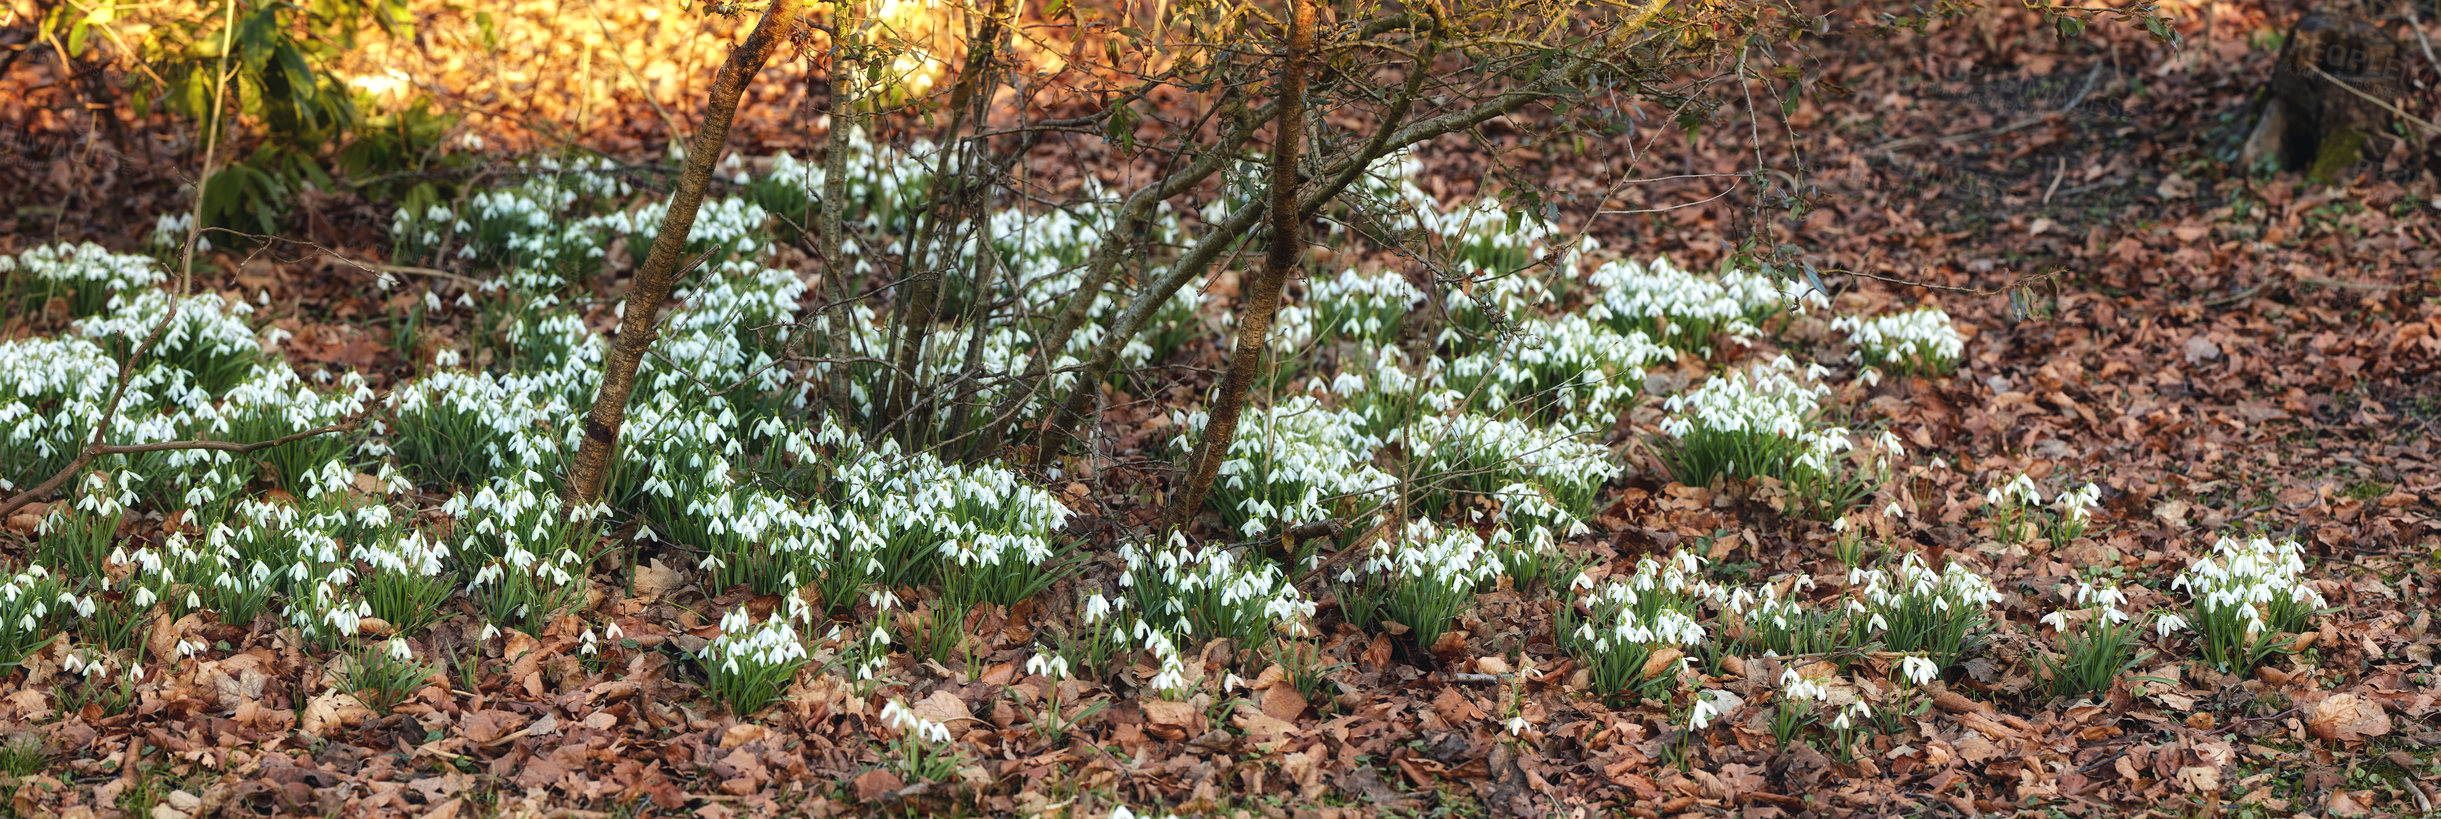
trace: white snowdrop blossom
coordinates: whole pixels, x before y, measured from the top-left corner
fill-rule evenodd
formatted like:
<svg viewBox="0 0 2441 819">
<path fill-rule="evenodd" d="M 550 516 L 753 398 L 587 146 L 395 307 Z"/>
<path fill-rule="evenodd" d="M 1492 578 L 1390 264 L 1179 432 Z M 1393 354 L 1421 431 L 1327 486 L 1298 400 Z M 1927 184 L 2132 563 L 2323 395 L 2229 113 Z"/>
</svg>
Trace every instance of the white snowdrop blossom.
<svg viewBox="0 0 2441 819">
<path fill-rule="evenodd" d="M 1956 330 L 1950 316 L 1937 306 L 1925 306 L 1914 310 L 1870 318 L 1843 316 L 1832 321 L 1833 330 L 1847 332 L 1851 350 L 1849 358 L 1869 372 L 1887 371 L 1916 375 L 1939 375 L 1954 369 L 1963 353 L 1964 339 Z"/>
</svg>

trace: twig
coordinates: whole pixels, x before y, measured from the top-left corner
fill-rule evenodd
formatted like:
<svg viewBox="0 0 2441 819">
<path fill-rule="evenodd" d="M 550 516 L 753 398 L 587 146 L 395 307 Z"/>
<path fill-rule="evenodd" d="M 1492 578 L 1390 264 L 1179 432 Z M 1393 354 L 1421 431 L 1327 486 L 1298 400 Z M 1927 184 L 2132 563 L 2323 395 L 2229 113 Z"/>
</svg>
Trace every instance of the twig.
<svg viewBox="0 0 2441 819">
<path fill-rule="evenodd" d="M 2374 96 L 2328 73 L 2314 63 L 2304 64 L 2316 75 L 2356 96 L 2381 108 L 2425 131 L 2441 133 L 2441 126 L 2437 126 L 2409 114 L 2387 101 Z"/>
<path fill-rule="evenodd" d="M 2296 279 L 2298 282 L 2345 289 L 2364 290 L 2388 290 L 2399 289 L 2405 285 L 2373 282 L 2358 282 L 2338 280 L 2320 277 L 2308 276 L 2301 276 Z"/>
</svg>

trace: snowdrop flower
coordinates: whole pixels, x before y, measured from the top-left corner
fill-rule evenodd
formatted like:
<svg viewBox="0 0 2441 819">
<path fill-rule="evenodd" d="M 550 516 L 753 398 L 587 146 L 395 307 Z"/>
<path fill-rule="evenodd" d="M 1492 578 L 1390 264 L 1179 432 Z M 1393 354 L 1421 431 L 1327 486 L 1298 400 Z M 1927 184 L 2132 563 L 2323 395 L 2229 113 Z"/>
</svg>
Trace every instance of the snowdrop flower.
<svg viewBox="0 0 2441 819">
<path fill-rule="evenodd" d="M 1929 683 L 1939 676 L 1940 668 L 1927 657 L 1910 655 L 1903 658 L 1901 662 L 1902 673 L 1913 684 L 1921 686 Z"/>
<path fill-rule="evenodd" d="M 1521 716 L 1512 717 L 1506 721 L 1506 730 L 1513 736 L 1522 736 L 1524 732 L 1528 729 L 1529 723 Z"/>
<path fill-rule="evenodd" d="M 1693 730 L 1702 730 L 1707 727 L 1712 718 L 1717 717 L 1719 713 L 1709 698 L 1699 696 L 1689 713 L 1689 727 Z"/>
<path fill-rule="evenodd" d="M 2055 611 L 2040 619 L 2041 624 L 2049 626 L 2059 632 L 2066 632 L 2068 625 L 2065 611 Z"/>
<path fill-rule="evenodd" d="M 2155 614 L 2154 629 L 2159 637 L 2166 638 L 2177 632 L 2185 630 L 2188 626 L 2187 621 L 2181 616 L 2175 613 L 2163 611 Z"/>
<path fill-rule="evenodd" d="M 403 639 L 394 637 L 388 643 L 388 652 L 392 658 L 404 661 L 413 660 L 413 655 L 407 642 Z"/>
<path fill-rule="evenodd" d="M 1069 661 L 1063 656 L 1038 653 L 1029 659 L 1026 668 L 1029 674 L 1035 674 L 1043 676 L 1055 683 L 1070 676 Z"/>
</svg>

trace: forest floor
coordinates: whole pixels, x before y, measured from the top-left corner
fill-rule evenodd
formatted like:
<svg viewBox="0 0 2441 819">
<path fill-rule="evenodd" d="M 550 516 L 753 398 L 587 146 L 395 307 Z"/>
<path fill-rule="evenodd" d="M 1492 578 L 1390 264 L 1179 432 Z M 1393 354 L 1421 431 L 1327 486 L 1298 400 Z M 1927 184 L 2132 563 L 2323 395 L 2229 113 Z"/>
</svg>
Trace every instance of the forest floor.
<svg viewBox="0 0 2441 819">
<path fill-rule="evenodd" d="M 2377 139 L 2369 161 L 2333 184 L 2230 167 L 2276 35 L 2297 6 L 2188 6 L 2177 51 L 2110 26 L 2063 45 L 2024 14 L 1995 14 L 1926 35 L 1835 40 L 1806 70 L 1828 89 L 1794 108 L 1795 138 L 1751 144 L 1717 126 L 1700 142 L 1630 133 L 1572 154 L 1532 144 L 1528 122 L 1511 129 L 1513 173 L 1542 177 L 1565 222 L 1616 250 L 1708 268 L 1738 233 L 1736 201 L 1617 216 L 1713 195 L 1704 178 L 1634 187 L 1611 199 L 1603 183 L 1631 160 L 1647 175 L 1698 175 L 1803 161 L 1815 207 L 1776 235 L 1823 262 L 1842 313 L 1937 303 L 1967 340 L 1955 373 L 1842 385 L 1839 400 L 1910 451 L 1877 534 L 1934 565 L 1969 564 L 1997 589 L 1989 635 L 1972 657 L 1928 687 L 1907 686 L 1894 653 L 1845 658 L 1833 698 L 1913 711 L 1849 755 L 1815 739 L 1783 746 L 1770 725 L 1785 663 L 1743 658 L 1693 669 L 1675 704 L 1590 697 L 1581 668 L 1556 647 L 1560 602 L 1505 587 L 1481 596 L 1450 641 L 1423 650 L 1344 622 L 1321 586 L 1319 656 L 1343 666 L 1310 698 L 1277 666 L 1236 661 L 1225 643 L 1187 649 L 1213 681 L 1187 708 L 1123 684 L 1061 683 L 1063 699 L 1107 704 L 1054 738 L 1038 727 L 1045 680 L 1025 666 L 1036 637 L 1074 624 L 1069 605 L 1023 606 L 966 623 L 981 645 L 961 664 L 895 657 L 886 697 L 861 694 L 840 670 L 803 674 L 784 702 L 742 721 L 711 700 L 679 654 L 737 594 L 708 593 L 683 569 L 693 558 L 647 545 L 638 566 L 605 565 L 584 617 L 486 642 L 475 616 L 442 621 L 423 650 L 453 666 L 391 715 L 333 696 L 327 661 L 262 629 L 216 629 L 204 655 L 168 664 L 113 706 L 107 686 L 73 691 L 51 655 L 0 682 L 0 763 L 16 815 L 633 815 L 1107 815 L 1113 808 L 1231 816 L 1723 815 L 2418 816 L 2441 800 L 2441 680 L 2433 615 L 2441 595 L 2441 191 L 2403 140 Z M 2113 580 L 2136 610 L 2187 610 L 2174 579 L 2227 536 L 2296 540 L 2324 608 L 2284 651 L 2245 673 L 2220 673 L 2172 638 L 2100 696 L 2054 696 L 2042 666 L 2058 636 L 2041 622 L 2078 580 Z M 1769 583 L 1845 576 L 1829 527 L 1783 515 L 1757 487 L 1677 485 L 1643 447 L 1663 417 L 1655 400 L 1629 413 L 1609 443 L 1626 466 L 1569 552 L 1611 577 L 1691 548 L 1721 582 Z M 181 211 L 179 140 L 138 136 L 105 153 L 80 136 L 63 89 L 29 66 L 11 74 L 0 254 L 59 240 L 138 248 L 157 213 Z M 262 304 L 254 320 L 292 332 L 291 364 L 359 372 L 379 391 L 412 371 L 364 322 L 387 312 L 358 262 L 385 258 L 386 210 L 348 194 L 300 198 L 295 245 L 212 257 L 209 288 Z M 1053 596 L 1117 577 L 1113 540 L 1175 476 L 1168 403 L 1207 385 L 1225 339 L 1216 333 L 1166 363 L 1181 388 L 1109 403 L 1103 448 L 1074 461 L 1051 487 L 1082 513 L 1070 526 L 1096 558 Z M 2021 474 L 2049 486 L 2099 485 L 2092 529 L 2065 543 L 2003 537 L 1991 527 L 1986 489 Z M 955 730 L 968 758 L 944 782 L 907 782 L 875 737 L 879 701 L 895 698 Z M 819 145 L 791 79 L 749 104 L 733 146 L 753 156 Z M 631 102 L 588 120 L 580 140 L 638 161 L 664 143 L 661 114 Z M 1466 196 L 1496 156 L 1455 142 L 1425 154 L 1425 175 Z M 1834 332 L 1813 316 L 1792 321 L 1777 341 L 1689 365 L 1760 360 Z M 535 143 L 515 122 L 566 114 L 493 98 L 493 144 Z M 669 100 L 700 95 L 701 56 L 648 72 Z M 1719 691 L 1729 712 L 1708 731 L 1687 731 L 1687 700 Z M 617 624 L 631 640 L 581 654 L 594 623 Z M 40 316 L 9 323 L 9 338 L 58 331 Z M 2024 277 L 2043 277 L 2028 300 L 2001 294 Z M 604 99 L 632 99 L 605 69 Z"/>
</svg>

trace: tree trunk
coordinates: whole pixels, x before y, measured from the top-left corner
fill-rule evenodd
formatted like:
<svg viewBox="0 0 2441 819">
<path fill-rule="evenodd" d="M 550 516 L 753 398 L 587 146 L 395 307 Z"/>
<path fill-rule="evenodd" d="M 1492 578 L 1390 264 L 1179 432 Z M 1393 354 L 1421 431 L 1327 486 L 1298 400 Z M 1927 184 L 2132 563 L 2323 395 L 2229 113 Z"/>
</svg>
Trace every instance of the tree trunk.
<svg viewBox="0 0 2441 819">
<path fill-rule="evenodd" d="M 825 176 L 822 193 L 821 231 L 827 269 L 825 285 L 833 293 L 827 309 L 837 309 L 828 328 L 828 356 L 840 359 L 849 357 L 850 322 L 854 319 L 861 283 L 851 283 L 852 264 L 846 259 L 845 211 L 845 180 L 850 137 L 856 125 L 853 68 L 849 63 L 851 42 L 844 42 L 858 27 L 843 3 L 833 20 L 834 29 L 831 46 L 829 131 L 826 135 Z M 843 360 L 830 363 L 826 383 L 827 402 L 832 415 L 840 419 L 844 429 L 852 411 L 849 364 Z"/>
<path fill-rule="evenodd" d="M 1191 462 L 1187 481 L 1168 511 L 1166 529 L 1183 530 L 1205 502 L 1222 461 L 1226 460 L 1248 394 L 1258 374 L 1283 284 L 1303 256 L 1303 221 L 1298 204 L 1298 157 L 1305 111 L 1304 65 L 1312 48 L 1314 17 L 1313 0 L 1297 1 L 1282 71 L 1270 191 L 1271 230 L 1264 266 L 1250 290 L 1239 321 L 1232 359 Z"/>
<path fill-rule="evenodd" d="M 772 0 L 754 30 L 732 52 L 718 73 L 701 127 L 693 139 L 679 182 L 645 262 L 637 272 L 626 301 L 619 334 L 605 360 L 602 380 L 595 402 L 584 423 L 584 435 L 570 469 L 563 500 L 570 510 L 592 504 L 598 500 L 642 358 L 657 335 L 658 313 L 674 288 L 682 253 L 717 162 L 725 149 L 726 138 L 742 93 L 780 43 L 789 38 L 797 22 L 800 0 Z"/>
</svg>

